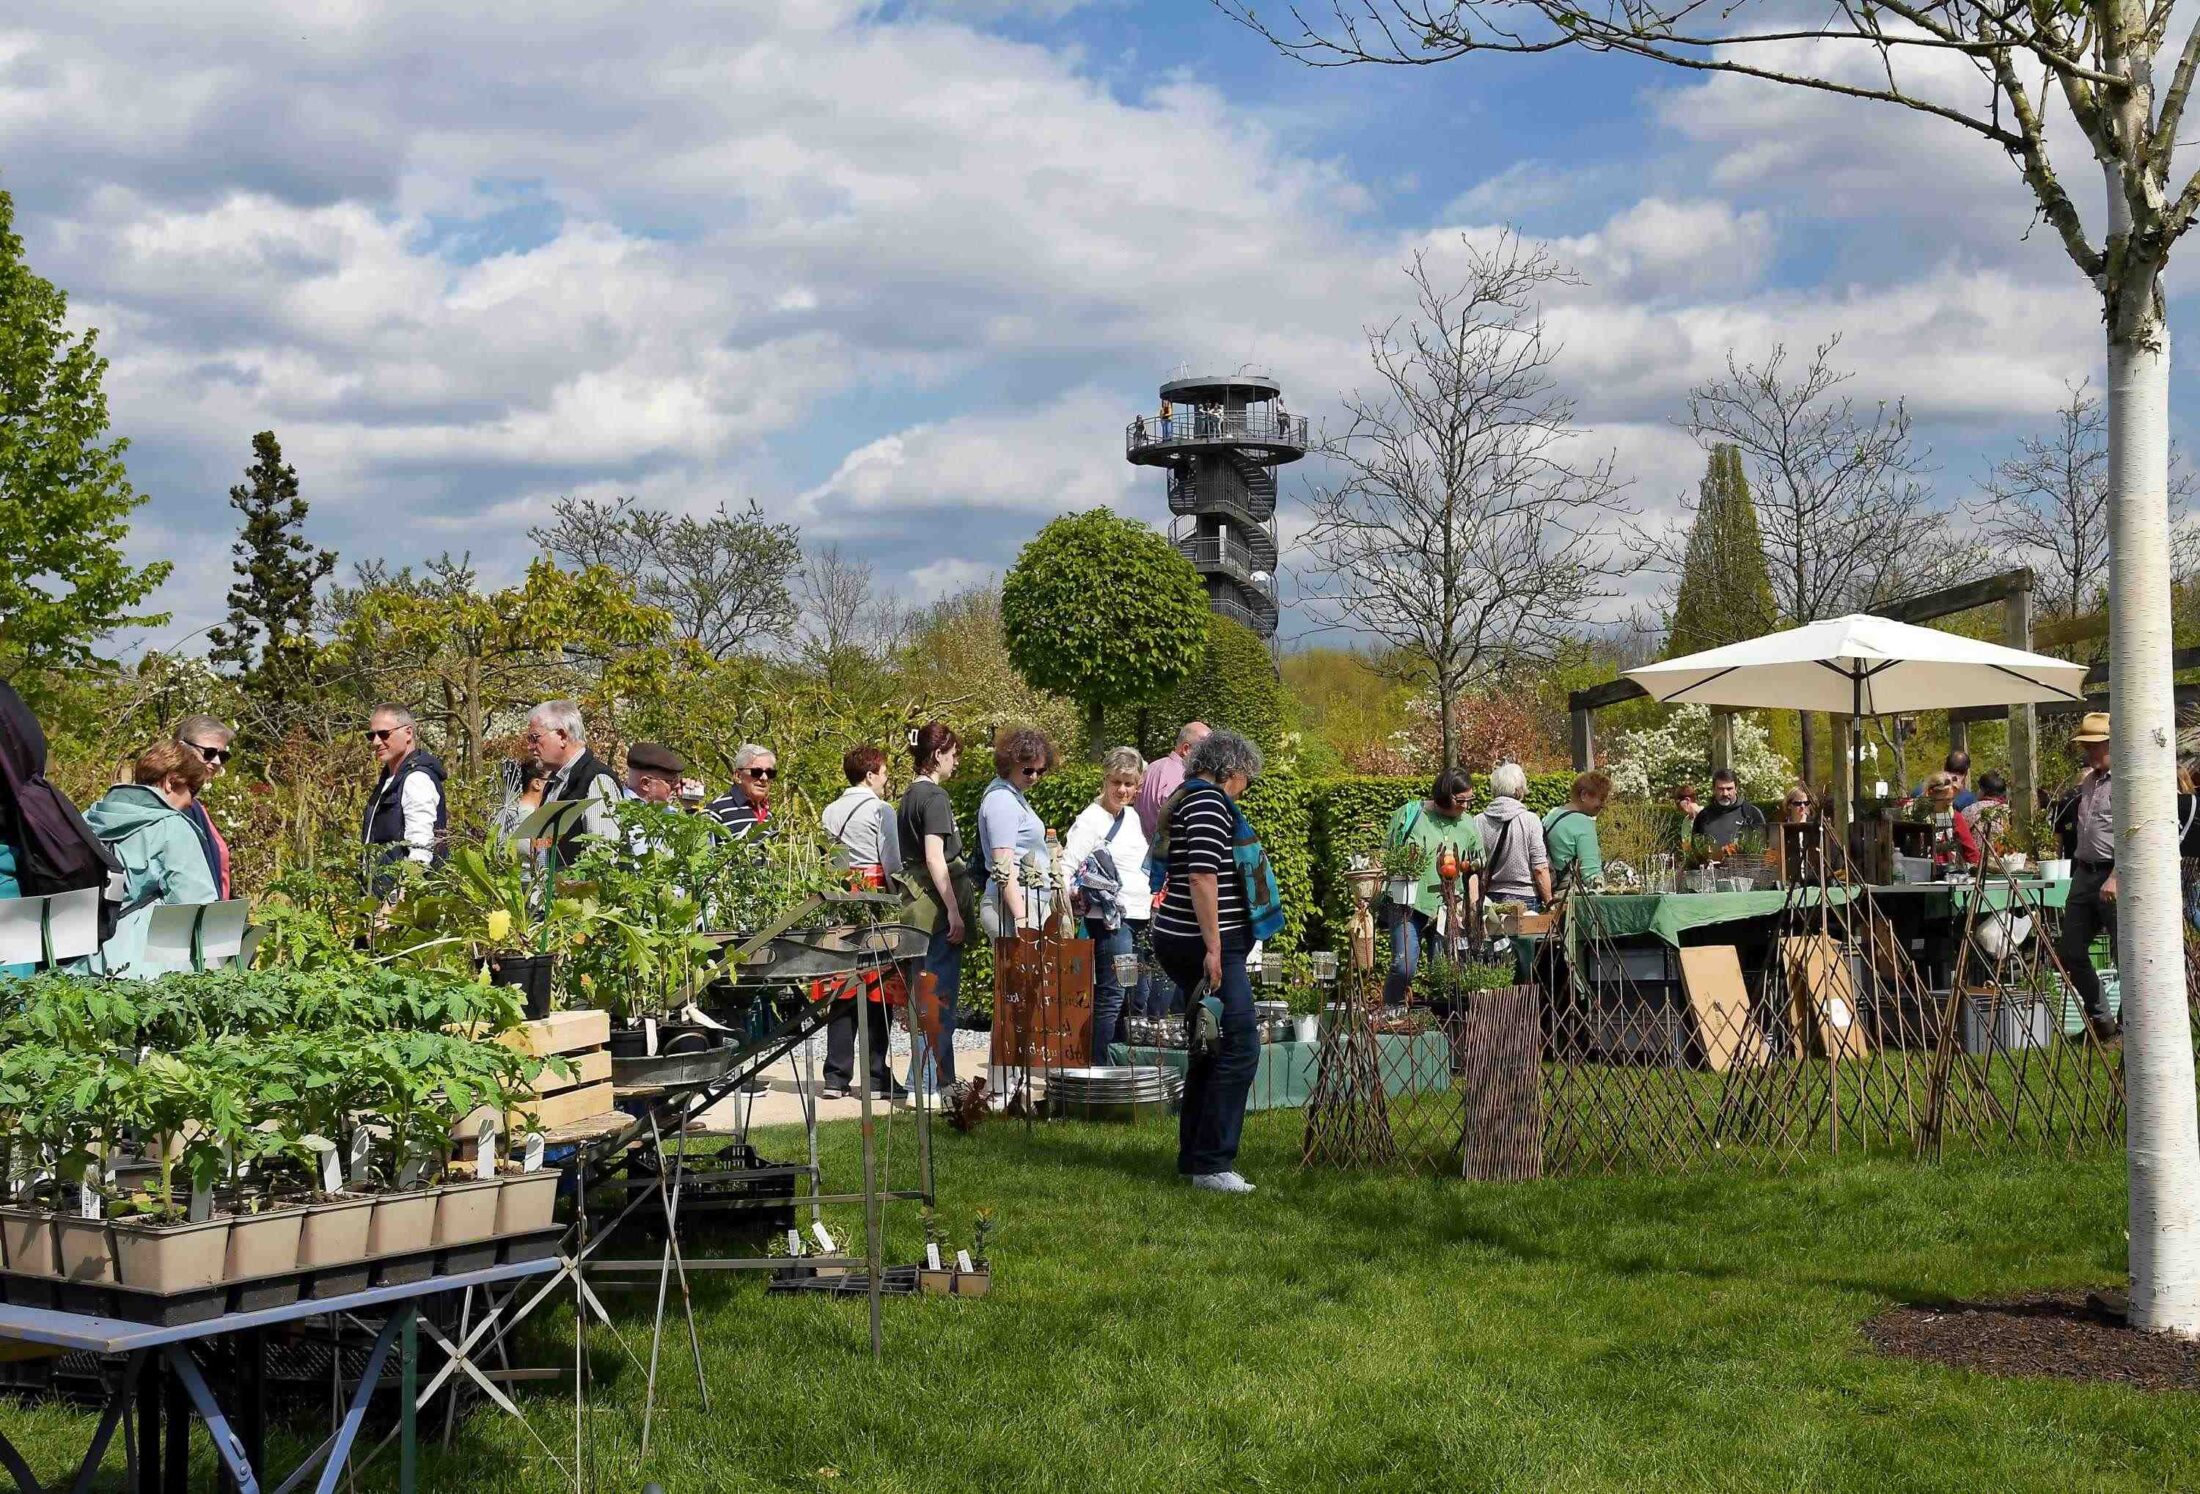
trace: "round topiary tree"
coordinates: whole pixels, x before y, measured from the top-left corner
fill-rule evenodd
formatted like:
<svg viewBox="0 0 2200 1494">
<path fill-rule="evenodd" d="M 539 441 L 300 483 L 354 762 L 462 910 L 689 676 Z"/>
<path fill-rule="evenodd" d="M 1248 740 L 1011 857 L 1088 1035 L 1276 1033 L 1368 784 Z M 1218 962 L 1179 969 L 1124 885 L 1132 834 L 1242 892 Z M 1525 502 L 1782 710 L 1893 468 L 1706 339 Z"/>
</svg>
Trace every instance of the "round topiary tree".
<svg viewBox="0 0 2200 1494">
<path fill-rule="evenodd" d="M 1150 527 L 1102 508 L 1055 519 L 1027 544 L 1003 580 L 1001 610 L 1011 660 L 1031 687 L 1069 697 L 1085 711 L 1092 747 L 1099 747 L 1107 709 L 1153 702 L 1174 687 L 1199 665 L 1208 639 L 1208 603 L 1204 587 L 1190 563 Z"/>
</svg>

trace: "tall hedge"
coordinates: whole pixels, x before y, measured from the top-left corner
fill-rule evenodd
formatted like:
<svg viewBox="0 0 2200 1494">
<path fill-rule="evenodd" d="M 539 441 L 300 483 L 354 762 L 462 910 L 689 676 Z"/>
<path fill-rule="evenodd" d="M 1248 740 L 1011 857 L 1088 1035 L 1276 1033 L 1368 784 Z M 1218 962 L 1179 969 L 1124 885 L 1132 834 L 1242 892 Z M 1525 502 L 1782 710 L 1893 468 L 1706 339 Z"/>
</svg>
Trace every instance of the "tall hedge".
<svg viewBox="0 0 2200 1494">
<path fill-rule="evenodd" d="M 1173 749 L 1179 727 L 1188 720 L 1203 720 L 1211 726 L 1235 730 L 1254 742 L 1266 754 L 1277 750 L 1288 722 L 1288 699 L 1267 645 L 1245 625 L 1216 614 L 1209 617 L 1207 642 L 1200 663 L 1185 680 L 1151 706 L 1112 708 L 1105 715 L 1102 747 L 1129 742 L 1151 758 Z"/>
</svg>

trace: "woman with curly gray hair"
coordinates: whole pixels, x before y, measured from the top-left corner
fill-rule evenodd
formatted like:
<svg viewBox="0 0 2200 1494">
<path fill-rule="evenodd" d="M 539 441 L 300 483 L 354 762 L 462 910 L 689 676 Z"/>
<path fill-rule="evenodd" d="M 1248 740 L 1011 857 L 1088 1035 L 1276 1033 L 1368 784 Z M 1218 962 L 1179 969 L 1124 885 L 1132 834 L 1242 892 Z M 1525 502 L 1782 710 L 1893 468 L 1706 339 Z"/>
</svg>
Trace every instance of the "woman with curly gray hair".
<svg viewBox="0 0 2200 1494">
<path fill-rule="evenodd" d="M 1247 1097 L 1260 1059 L 1246 959 L 1255 937 L 1255 911 L 1242 867 L 1244 849 L 1259 850 L 1236 802 L 1263 764 L 1258 748 L 1236 732 L 1216 730 L 1196 747 L 1187 764 L 1185 781 L 1164 807 L 1157 852 L 1165 861 L 1166 877 L 1151 927 L 1156 960 L 1186 994 L 1187 1024 L 1193 1036 L 1181 1106 L 1178 1169 L 1195 1187 L 1230 1194 L 1251 1193 L 1253 1186 L 1234 1170 Z M 1201 1023 L 1211 1010 L 1202 996 L 1219 1003 L 1211 1052 L 1203 1050 Z"/>
</svg>

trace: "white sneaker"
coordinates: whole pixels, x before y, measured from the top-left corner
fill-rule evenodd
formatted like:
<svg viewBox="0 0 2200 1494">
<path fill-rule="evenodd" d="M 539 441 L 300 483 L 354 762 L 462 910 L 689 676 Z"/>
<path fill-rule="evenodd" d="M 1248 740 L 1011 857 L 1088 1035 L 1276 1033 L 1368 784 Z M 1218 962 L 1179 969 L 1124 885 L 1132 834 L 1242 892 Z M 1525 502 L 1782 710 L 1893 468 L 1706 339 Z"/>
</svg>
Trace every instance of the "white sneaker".
<svg viewBox="0 0 2200 1494">
<path fill-rule="evenodd" d="M 1255 1186 L 1233 1171 L 1193 1176 L 1189 1179 L 1194 1188 L 1229 1194 L 1249 1194 L 1255 1191 Z"/>
</svg>

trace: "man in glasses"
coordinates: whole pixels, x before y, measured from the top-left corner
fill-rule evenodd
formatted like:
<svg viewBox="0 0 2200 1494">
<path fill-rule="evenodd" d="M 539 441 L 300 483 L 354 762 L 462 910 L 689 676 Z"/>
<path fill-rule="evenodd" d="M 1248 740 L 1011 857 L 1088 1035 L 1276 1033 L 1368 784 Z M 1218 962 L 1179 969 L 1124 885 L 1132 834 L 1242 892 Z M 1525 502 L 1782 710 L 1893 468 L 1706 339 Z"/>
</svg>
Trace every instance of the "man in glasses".
<svg viewBox="0 0 2200 1494">
<path fill-rule="evenodd" d="M 585 721 L 579 706 L 572 701 L 558 700 L 541 703 L 530 713 L 525 738 L 526 750 L 549 771 L 543 802 L 586 800 L 586 809 L 557 842 L 556 850 L 561 862 L 569 866 L 581 851 L 580 841 L 586 836 L 614 837 L 618 830 L 612 807 L 625 796 L 614 774 L 588 749 Z"/>
<path fill-rule="evenodd" d="M 209 780 L 222 776 L 236 733 L 219 719 L 202 713 L 183 717 L 174 731 L 175 740 L 205 763 L 209 770 Z M 195 795 L 183 814 L 197 835 L 207 858 L 210 875 L 220 900 L 231 897 L 230 853 L 225 840 L 211 819 L 200 795 Z"/>
<path fill-rule="evenodd" d="M 738 838 L 768 824 L 770 813 L 770 802 L 778 772 L 776 756 L 768 747 L 750 743 L 739 748 L 734 761 L 734 780 L 727 792 L 709 803 L 707 811 Z"/>
<path fill-rule="evenodd" d="M 441 859 L 447 843 L 447 807 L 444 789 L 445 771 L 438 759 L 418 746 L 416 725 L 410 712 L 400 705 L 382 705 L 371 713 L 366 737 L 382 769 L 367 807 L 362 830 L 370 880 L 377 894 L 388 895 L 398 880 L 390 869 L 406 860 L 424 868 Z"/>
</svg>

